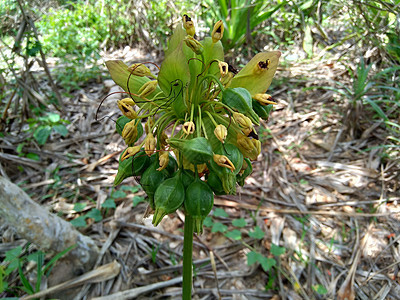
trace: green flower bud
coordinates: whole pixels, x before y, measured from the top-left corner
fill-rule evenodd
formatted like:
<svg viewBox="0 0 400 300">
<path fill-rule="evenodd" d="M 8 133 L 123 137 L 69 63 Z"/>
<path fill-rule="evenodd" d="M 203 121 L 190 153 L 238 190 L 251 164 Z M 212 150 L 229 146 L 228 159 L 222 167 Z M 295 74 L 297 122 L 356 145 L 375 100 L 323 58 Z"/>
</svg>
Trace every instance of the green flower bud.
<svg viewBox="0 0 400 300">
<path fill-rule="evenodd" d="M 158 187 L 155 192 L 154 198 L 155 210 L 152 223 L 156 226 L 159 224 L 165 215 L 170 214 L 174 212 L 183 204 L 185 197 L 185 190 L 180 178 L 180 176 L 174 176 L 174 177 L 167 179 L 161 183 Z"/>
<path fill-rule="evenodd" d="M 209 186 L 204 182 L 197 177 L 187 188 L 184 203 L 186 213 L 192 217 L 194 222 L 194 230 L 197 234 L 201 234 L 203 231 L 203 224 L 204 220 L 208 215 L 212 209 L 214 202 L 214 197 L 213 192 Z"/>
</svg>

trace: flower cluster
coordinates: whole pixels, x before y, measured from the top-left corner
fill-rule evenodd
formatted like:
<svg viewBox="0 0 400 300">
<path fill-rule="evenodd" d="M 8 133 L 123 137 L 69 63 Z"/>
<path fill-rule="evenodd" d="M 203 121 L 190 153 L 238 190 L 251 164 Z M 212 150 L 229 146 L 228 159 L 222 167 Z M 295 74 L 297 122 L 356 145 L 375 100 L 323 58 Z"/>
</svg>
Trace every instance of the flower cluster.
<svg viewBox="0 0 400 300">
<path fill-rule="evenodd" d="M 203 220 L 212 209 L 214 195 L 235 194 L 237 184 L 243 185 L 245 178 L 252 173 L 251 161 L 256 159 L 261 151 L 261 145 L 254 126 L 259 125 L 259 118 L 267 119 L 274 102 L 270 95 L 265 93 L 271 82 L 277 67 L 280 55 L 279 51 L 258 53 L 239 73 L 224 61 L 224 54 L 221 40 L 224 30 L 222 21 L 217 21 L 210 36 L 199 42 L 195 37 L 196 33 L 193 22 L 189 16 L 183 15 L 183 25 L 176 26 L 158 74 L 154 75 L 146 65 L 138 63 L 128 66 L 121 61 L 107 61 L 106 64 L 114 81 L 126 91 L 129 97 L 118 101 L 118 106 L 123 115 L 117 120 L 117 130 L 124 140 L 127 146 L 121 155 L 118 172 L 114 184 L 116 185 L 129 176 L 140 176 L 140 182 L 147 195 L 150 205 L 154 210 L 153 224 L 158 225 L 164 216 L 181 208 L 195 219 L 195 231 L 201 234 Z"/>
</svg>

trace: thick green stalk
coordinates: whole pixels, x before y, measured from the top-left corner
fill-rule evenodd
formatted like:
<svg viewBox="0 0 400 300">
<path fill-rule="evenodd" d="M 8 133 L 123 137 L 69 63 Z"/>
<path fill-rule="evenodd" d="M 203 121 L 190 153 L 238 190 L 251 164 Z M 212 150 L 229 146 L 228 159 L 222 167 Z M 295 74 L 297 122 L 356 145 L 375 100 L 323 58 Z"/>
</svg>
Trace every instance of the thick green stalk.
<svg viewBox="0 0 400 300">
<path fill-rule="evenodd" d="M 184 237 L 183 260 L 183 281 L 182 300 L 191 300 L 192 276 L 192 263 L 193 241 L 194 224 L 192 216 L 187 215 L 185 216 L 184 233 Z"/>
</svg>

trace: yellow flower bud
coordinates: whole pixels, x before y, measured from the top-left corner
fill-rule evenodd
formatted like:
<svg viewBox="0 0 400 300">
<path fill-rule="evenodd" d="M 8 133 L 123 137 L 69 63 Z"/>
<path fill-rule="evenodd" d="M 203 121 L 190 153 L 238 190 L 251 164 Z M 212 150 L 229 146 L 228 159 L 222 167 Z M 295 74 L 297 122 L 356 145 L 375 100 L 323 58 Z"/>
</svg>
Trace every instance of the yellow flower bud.
<svg viewBox="0 0 400 300">
<path fill-rule="evenodd" d="M 215 43 L 222 39 L 224 30 L 224 26 L 222 21 L 220 19 L 214 26 L 213 30 L 211 35 L 213 43 Z"/>
<path fill-rule="evenodd" d="M 224 155 L 214 154 L 213 157 L 214 162 L 218 165 L 222 167 L 224 167 L 230 169 L 232 173 L 235 169 L 235 167 L 233 164 L 229 159 L 229 158 Z"/>
<path fill-rule="evenodd" d="M 127 145 L 134 143 L 136 139 L 138 133 L 137 129 L 137 125 L 135 120 L 129 121 L 131 122 L 126 123 L 122 131 L 122 133 L 121 135 Z"/>
<path fill-rule="evenodd" d="M 138 92 L 140 97 L 145 98 L 151 94 L 156 90 L 158 84 L 157 80 L 152 80 L 154 81 L 149 81 L 142 85 Z"/>
<path fill-rule="evenodd" d="M 253 127 L 253 125 L 251 119 L 247 117 L 241 113 L 238 113 L 234 112 L 233 115 L 233 117 L 236 123 L 238 123 L 241 128 L 246 129 L 252 129 Z"/>
<path fill-rule="evenodd" d="M 218 140 L 222 142 L 220 143 L 224 143 L 225 138 L 226 140 L 227 133 L 227 129 L 224 125 L 220 124 L 218 125 L 217 125 L 214 131 L 214 133 Z"/>
<path fill-rule="evenodd" d="M 246 152 L 250 152 L 254 150 L 255 147 L 251 139 L 244 135 L 240 133 L 238 133 L 237 136 L 237 143 L 239 148 L 243 148 Z"/>
<path fill-rule="evenodd" d="M 195 125 L 194 123 L 190 121 L 191 122 L 185 122 L 182 127 L 183 132 L 188 135 L 191 134 L 193 134 L 195 130 Z"/>
<path fill-rule="evenodd" d="M 122 155 L 120 159 L 121 162 L 130 157 L 133 156 L 140 151 L 141 147 L 140 145 L 138 146 L 128 147 Z"/>
<path fill-rule="evenodd" d="M 195 29 L 194 24 L 190 17 L 188 15 L 184 14 L 183 17 L 183 26 L 185 29 L 187 34 L 193 37 L 195 34 Z"/>
<path fill-rule="evenodd" d="M 261 142 L 257 139 L 251 139 L 252 142 L 254 146 L 257 151 L 256 154 L 257 152 L 256 156 L 258 156 L 261 152 Z"/>
<path fill-rule="evenodd" d="M 128 71 L 133 75 L 142 77 L 145 76 L 149 76 L 153 77 L 155 76 L 151 73 L 150 69 L 143 64 L 141 63 L 135 63 L 128 68 Z"/>
<path fill-rule="evenodd" d="M 256 94 L 253 96 L 253 100 L 254 99 L 260 103 L 262 105 L 266 105 L 270 104 L 274 105 L 277 104 L 274 100 L 271 95 L 267 94 Z"/>
<path fill-rule="evenodd" d="M 135 119 L 137 116 L 137 114 L 133 107 L 134 104 L 135 106 L 135 102 L 130 98 L 125 98 L 116 102 L 123 115 L 129 118 L 130 119 Z"/>
<path fill-rule="evenodd" d="M 199 42 L 192 37 L 192 36 L 189 35 L 184 38 L 184 40 L 185 42 L 188 47 L 193 50 L 193 52 L 199 55 L 203 52 L 203 47 L 200 42 Z"/>
<path fill-rule="evenodd" d="M 167 151 L 162 151 L 159 155 L 159 162 L 160 168 L 156 169 L 159 171 L 160 171 L 164 170 L 168 165 L 169 161 L 169 152 Z"/>
<path fill-rule="evenodd" d="M 218 61 L 218 64 L 220 71 L 221 78 L 224 78 L 227 74 L 228 76 L 229 69 L 229 67 L 228 63 L 220 61 Z"/>
<path fill-rule="evenodd" d="M 144 146 L 146 154 L 149 156 L 150 156 L 155 152 L 156 148 L 156 141 L 152 133 L 148 133 L 146 138 Z"/>
</svg>

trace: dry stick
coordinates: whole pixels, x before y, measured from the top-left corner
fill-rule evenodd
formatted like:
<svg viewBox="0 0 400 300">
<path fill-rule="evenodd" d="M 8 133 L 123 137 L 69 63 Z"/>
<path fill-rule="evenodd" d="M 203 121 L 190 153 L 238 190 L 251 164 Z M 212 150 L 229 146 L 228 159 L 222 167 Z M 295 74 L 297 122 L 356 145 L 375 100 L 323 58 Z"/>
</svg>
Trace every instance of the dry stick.
<svg viewBox="0 0 400 300">
<path fill-rule="evenodd" d="M 8 114 L 7 112 L 16 93 L 16 89 L 14 89 L 14 90 L 8 101 L 6 106 L 3 112 L 2 119 L 1 117 L 1 122 L 4 122 L 5 124 Z"/>
<path fill-rule="evenodd" d="M 43 67 L 48 78 L 51 87 L 56 96 L 56 97 L 61 108 L 61 112 L 65 114 L 65 108 L 61 95 L 58 90 L 53 80 L 47 64 L 46 59 L 41 47 L 39 47 L 39 50 L 42 60 Z M 19 6 L 24 19 L 31 27 L 37 41 L 39 41 L 39 37 L 35 26 L 30 17 L 26 15 L 23 6 L 21 2 L 21 0 L 17 0 Z M 59 110 L 59 109 L 56 105 L 55 107 Z"/>
</svg>

